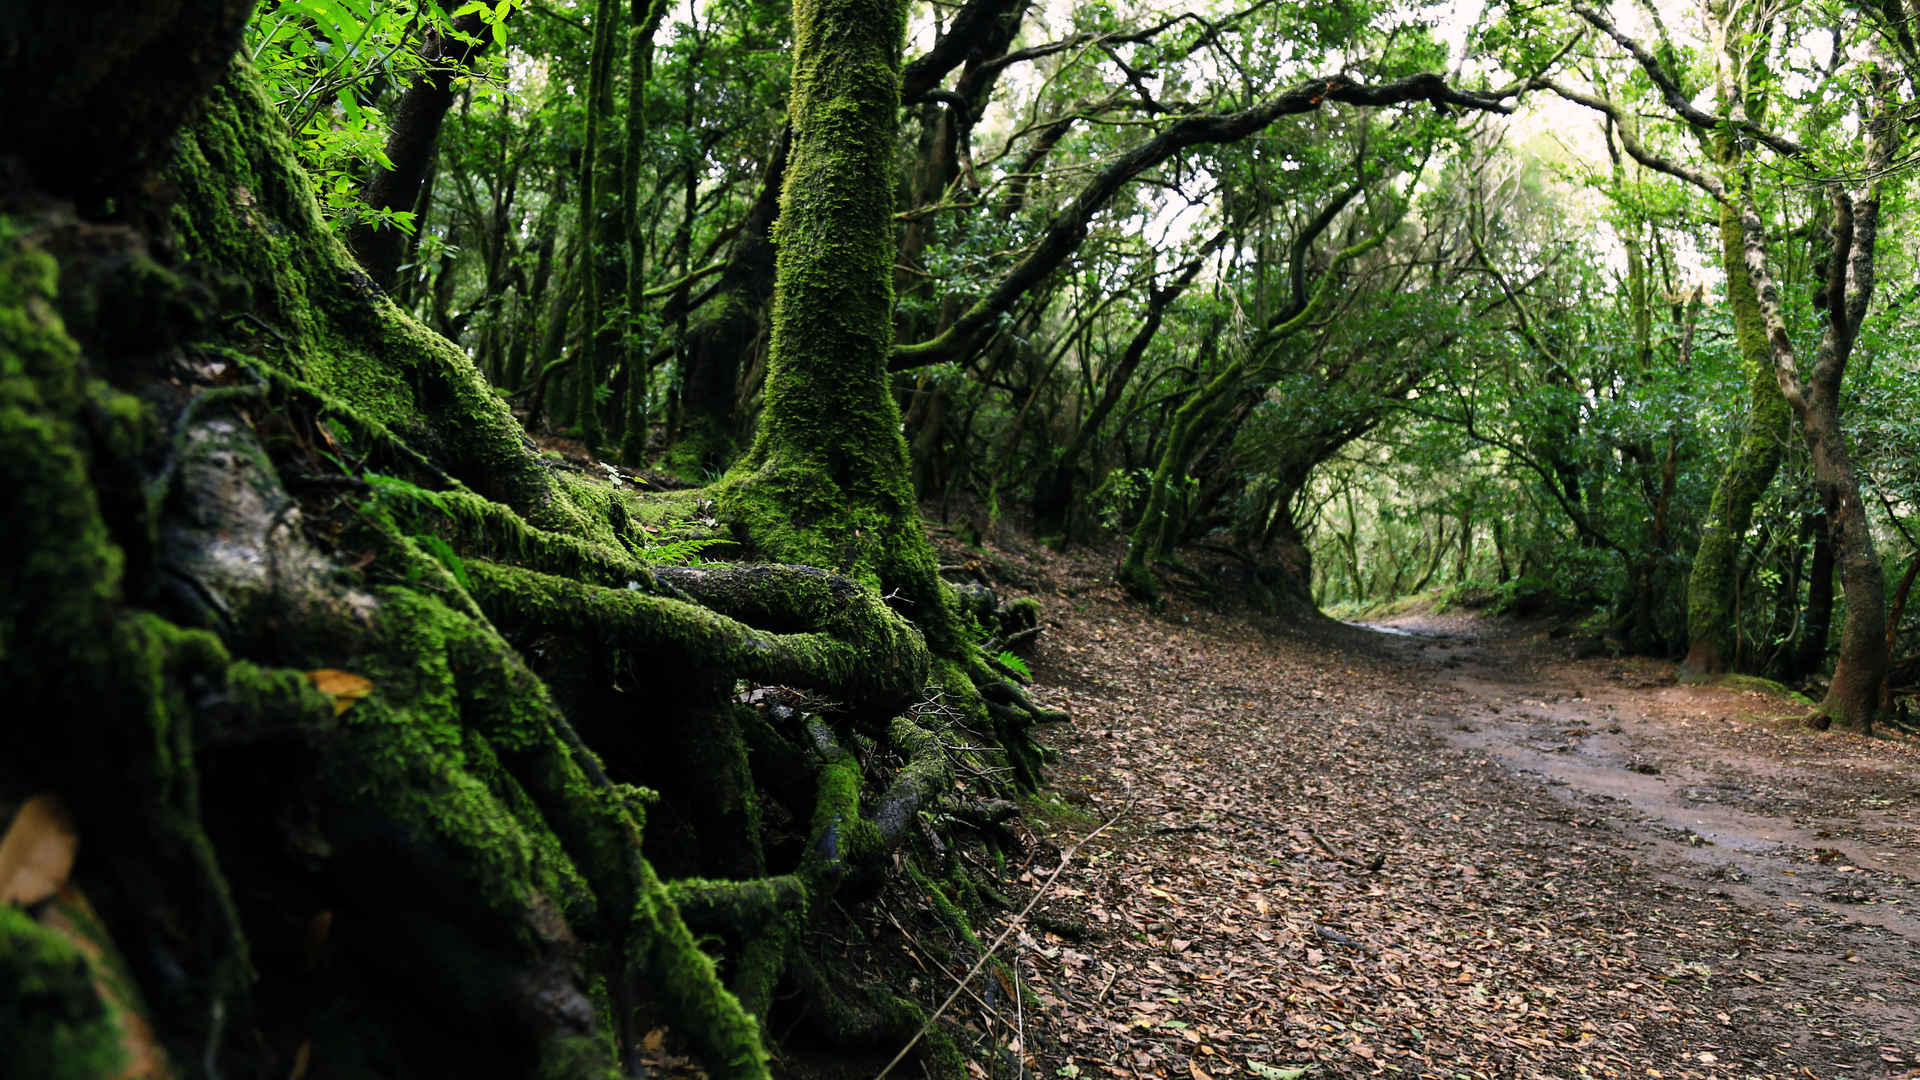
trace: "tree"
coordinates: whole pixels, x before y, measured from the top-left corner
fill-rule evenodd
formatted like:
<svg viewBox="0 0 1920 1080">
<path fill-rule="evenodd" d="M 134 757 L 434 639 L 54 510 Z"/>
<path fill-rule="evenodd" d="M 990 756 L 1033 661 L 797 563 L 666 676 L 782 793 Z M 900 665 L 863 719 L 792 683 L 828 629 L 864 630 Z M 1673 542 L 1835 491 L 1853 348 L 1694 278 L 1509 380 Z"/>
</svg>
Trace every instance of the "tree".
<svg viewBox="0 0 1920 1080">
<path fill-rule="evenodd" d="M 1628 54 L 1674 115 L 1714 145 L 1719 171 L 1708 174 L 1660 156 L 1635 137 L 1632 121 L 1613 103 L 1556 85 L 1561 95 L 1605 112 L 1619 124 L 1626 150 L 1644 165 L 1686 179 L 1716 200 L 1731 300 L 1746 360 L 1765 364 L 1754 380 L 1755 418 L 1761 417 L 1767 375 L 1798 420 L 1813 457 L 1813 483 L 1830 512 L 1828 524 L 1848 601 L 1839 663 L 1817 716 L 1823 724 L 1835 718 L 1870 731 L 1886 670 L 1885 583 L 1839 418 L 1840 383 L 1874 289 L 1881 187 L 1898 135 L 1886 112 L 1897 80 L 1884 61 L 1855 68 L 1867 84 L 1857 100 L 1861 127 L 1869 133 L 1864 154 L 1851 164 L 1868 179 L 1857 194 L 1843 171 L 1817 166 L 1808 147 L 1763 126 L 1756 91 L 1762 59 L 1760 28 L 1740 21 L 1739 9 L 1724 4 L 1710 8 L 1720 115 L 1708 114 L 1692 105 L 1678 79 L 1659 55 L 1627 36 L 1596 10 L 1577 4 L 1574 10 Z M 1821 342 L 1811 379 L 1802 381 L 1782 306 L 1750 158 L 1761 147 L 1807 168 L 1829 190 L 1831 250 L 1814 301 L 1823 316 Z M 1696 636 L 1688 664 L 1712 671 L 1725 663 L 1720 644 L 1728 626 L 1731 554 L 1712 546 L 1719 534 L 1707 529 L 1689 596 L 1689 624 Z M 1777 451 L 1751 456 L 1743 450 L 1735 456 L 1716 502 L 1716 519 L 1745 527 L 1740 503 L 1757 498 L 1778 459 Z M 1854 28 L 1880 37 L 1872 10 Z M 1753 446 L 1754 419 L 1750 418 L 1746 449 Z M 1886 29 L 1887 40 L 1900 41 L 1897 31 Z"/>
<path fill-rule="evenodd" d="M 950 764 L 1031 778 L 1036 758 L 1021 729 L 1038 714 L 966 637 L 906 501 L 904 445 L 884 425 L 885 301 L 867 298 L 851 371 L 873 376 L 842 417 L 871 453 L 850 460 L 790 409 L 833 400 L 812 289 L 837 289 L 822 255 L 868 255 L 860 287 L 890 243 L 881 169 L 860 176 L 870 198 L 841 237 L 834 209 L 795 192 L 783 248 L 782 361 L 757 470 L 726 490 L 762 551 L 806 555 L 917 597 L 924 635 L 863 582 L 802 566 L 663 566 L 715 541 L 697 497 L 648 510 L 624 483 L 580 475 L 540 456 L 466 355 L 373 289 L 321 218 L 284 126 L 233 49 L 244 5 L 110 11 L 89 46 L 114 59 L 157 53 L 129 71 L 17 68 L 4 75 L 9 100 L 42 121 L 8 136 L 26 163 L 0 196 L 0 457 L 7 512 L 30 524 L 0 540 L 0 663 L 20 709 L 74 720 L 25 733 L 0 767 L 0 799 L 51 792 L 69 806 L 91 853 L 76 882 L 117 943 L 172 1059 L 232 1075 L 285 1075 L 297 1056 L 351 1071 L 625 1076 L 647 1027 L 663 1022 L 719 1077 L 766 1075 L 762 1021 L 774 1005 L 836 1019 L 821 1039 L 905 1041 L 924 1013 L 884 988 L 854 986 L 803 941 L 844 886 L 871 883 L 918 833 L 918 809 L 949 790 Z M 871 154 L 895 94 L 901 11 L 871 26 L 845 4 L 804 7 L 795 160 L 821 184 L 851 183 L 831 119 L 851 100 L 870 123 L 853 149 Z M 95 1000 L 83 951 L 11 912 L 0 933 L 67 997 Z M 764 529 L 818 510 L 795 476 L 830 482 L 853 509 L 806 532 Z M 60 22 L 10 25 L 9 56 L 63 46 Z M 808 689 L 835 704 L 828 712 L 770 691 L 748 708 L 733 698 L 737 682 Z M 919 709 L 934 666 L 955 707 Z M 681 539 L 662 548 L 637 522 L 646 511 Z M 857 468 L 891 463 L 892 487 L 866 488 Z M 902 540 L 897 552 L 862 531 L 881 524 Z M 109 1057 L 112 1026 L 81 1032 Z"/>
</svg>

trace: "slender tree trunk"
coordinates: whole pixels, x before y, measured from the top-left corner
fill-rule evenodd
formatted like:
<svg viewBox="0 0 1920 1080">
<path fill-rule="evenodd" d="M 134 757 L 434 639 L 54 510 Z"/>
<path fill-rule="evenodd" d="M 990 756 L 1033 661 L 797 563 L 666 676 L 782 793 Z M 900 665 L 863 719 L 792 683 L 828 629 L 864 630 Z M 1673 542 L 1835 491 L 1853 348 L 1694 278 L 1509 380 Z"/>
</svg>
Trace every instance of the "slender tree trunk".
<svg viewBox="0 0 1920 1080">
<path fill-rule="evenodd" d="M 616 291 L 623 282 L 613 245 L 622 242 L 617 221 L 606 216 L 607 193 L 621 191 L 609 132 L 613 87 L 612 69 L 618 39 L 624 36 L 616 25 L 616 0 L 597 0 L 594 14 L 592 52 L 587 93 L 586 135 L 581 161 L 581 207 L 580 214 L 584 340 L 574 374 L 577 426 L 589 453 L 598 454 L 602 437 L 598 395 L 618 348 L 618 321 L 612 317 Z"/>
<path fill-rule="evenodd" d="M 1886 653 L 1891 658 L 1898 643 L 1899 629 L 1905 613 L 1916 578 L 1920 573 L 1920 552 L 1915 552 L 1900 580 L 1889 608 L 1886 631 Z M 1882 684 L 1881 709 L 1886 710 L 1893 708 L 1891 697 L 1891 681 Z"/>
<path fill-rule="evenodd" d="M 755 201 L 747 215 L 721 276 L 717 296 L 700 319 L 683 333 L 682 378 L 677 398 L 681 411 L 681 427 L 675 438 L 674 453 L 692 473 L 725 464 L 737 449 L 740 423 L 736 413 L 738 386 L 744 360 L 757 351 L 774 288 L 776 252 L 770 233 L 780 211 L 780 200 L 791 144 L 791 128 L 784 128 L 775 144 Z"/>
<path fill-rule="evenodd" d="M 620 456 L 627 464 L 638 465 L 644 460 L 647 448 L 650 395 L 648 346 L 632 324 L 644 287 L 644 256 L 646 241 L 639 214 L 639 184 L 642 152 L 647 139 L 646 92 L 652 69 L 653 37 L 666 11 L 666 0 L 631 0 L 631 31 L 628 46 L 629 78 L 621 193 L 621 215 L 625 244 L 625 280 L 629 320 L 622 334 L 622 368 L 626 375 L 626 409 L 620 420 L 623 429 Z"/>
<path fill-rule="evenodd" d="M 1835 550 L 1833 534 L 1835 507 L 1823 501 L 1821 509 L 1808 514 L 1813 549 L 1808 577 L 1806 604 L 1790 667 L 1792 677 L 1803 677 L 1818 670 L 1822 665 L 1828 650 L 1835 599 Z"/>
<path fill-rule="evenodd" d="M 412 209 L 433 158 L 444 119 L 455 98 L 455 77 L 477 59 L 492 38 L 477 12 L 454 19 L 453 27 L 465 37 L 445 36 L 430 32 L 419 54 L 425 69 L 413 80 L 392 112 L 390 133 L 385 151 L 392 168 L 377 167 L 361 198 L 370 208 L 386 211 Z M 408 240 L 408 233 L 375 220 L 357 223 L 348 233 L 348 244 L 369 276 L 384 288 L 391 289 Z"/>
</svg>

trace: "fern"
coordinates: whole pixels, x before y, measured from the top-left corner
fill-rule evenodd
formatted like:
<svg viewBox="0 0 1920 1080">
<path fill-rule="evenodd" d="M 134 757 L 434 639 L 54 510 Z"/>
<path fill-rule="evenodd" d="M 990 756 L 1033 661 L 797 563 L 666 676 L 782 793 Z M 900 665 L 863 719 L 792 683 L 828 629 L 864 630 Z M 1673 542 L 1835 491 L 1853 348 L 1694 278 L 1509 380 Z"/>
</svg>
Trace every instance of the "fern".
<svg viewBox="0 0 1920 1080">
<path fill-rule="evenodd" d="M 1024 660 L 1009 650 L 1001 650 L 995 658 L 996 663 L 1018 675 L 1024 681 L 1032 681 L 1032 676 L 1031 670 Z"/>
<path fill-rule="evenodd" d="M 732 541 L 721 538 L 702 538 L 679 540 L 650 544 L 639 549 L 635 554 L 642 562 L 652 565 L 685 566 L 697 566 L 706 564 L 700 553 L 714 546 L 731 544 Z"/>
</svg>

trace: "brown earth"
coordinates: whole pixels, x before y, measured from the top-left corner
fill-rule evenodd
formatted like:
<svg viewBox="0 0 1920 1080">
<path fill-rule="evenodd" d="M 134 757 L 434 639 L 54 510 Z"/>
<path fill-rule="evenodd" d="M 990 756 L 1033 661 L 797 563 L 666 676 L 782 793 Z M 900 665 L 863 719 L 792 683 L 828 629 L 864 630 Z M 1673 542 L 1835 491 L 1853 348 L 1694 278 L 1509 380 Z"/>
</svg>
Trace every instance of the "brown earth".
<svg viewBox="0 0 1920 1080">
<path fill-rule="evenodd" d="M 1022 985 L 998 999 L 975 984 L 951 1011 L 979 1040 L 1013 1048 L 1007 1072 L 1045 1078 L 1530 1077 L 1920 1077 L 1920 745 L 1799 728 L 1800 707 L 1770 693 L 1675 685 L 1671 665 L 1647 660 L 1577 659 L 1542 627 L 1467 618 L 1405 617 L 1383 631 L 1323 621 L 1290 629 L 1206 610 L 1176 598 L 1154 614 L 1121 598 L 1101 554 L 1069 558 L 1014 552 L 988 558 L 997 576 L 1045 599 L 1047 630 L 1033 664 L 1040 692 L 1077 718 L 1051 734 L 1060 754 L 1023 881 L 1042 904 L 1000 950 Z M 1106 822 L 1050 882 L 1061 853 Z M 1041 1009 L 1014 1009 L 1022 988 Z"/>
</svg>

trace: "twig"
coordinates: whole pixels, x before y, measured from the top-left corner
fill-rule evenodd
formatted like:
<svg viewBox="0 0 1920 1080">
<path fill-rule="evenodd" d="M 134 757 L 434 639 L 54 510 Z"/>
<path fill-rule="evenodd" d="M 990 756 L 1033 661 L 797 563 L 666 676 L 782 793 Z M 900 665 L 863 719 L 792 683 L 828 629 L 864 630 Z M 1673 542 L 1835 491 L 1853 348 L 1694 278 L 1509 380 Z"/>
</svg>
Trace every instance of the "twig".
<svg viewBox="0 0 1920 1080">
<path fill-rule="evenodd" d="M 946 977 L 950 979 L 955 977 L 951 971 L 899 922 L 887 908 L 881 907 L 882 912 L 888 920 L 915 948 L 915 956 L 924 958 L 931 963 Z M 968 989 L 967 994 L 984 1012 L 1002 1024 L 1006 1023 L 1003 1016 L 976 993 Z"/>
<path fill-rule="evenodd" d="M 1339 861 L 1357 866 L 1361 864 L 1356 860 L 1337 849 L 1324 839 L 1311 827 L 1303 824 L 1302 827 L 1315 842 L 1319 846 L 1329 855 Z"/>
<path fill-rule="evenodd" d="M 898 1065 L 963 991 L 974 976 L 978 974 L 997 951 L 1022 924 L 1025 918 L 1047 894 L 1080 848 L 1104 832 L 1124 816 L 1132 805 L 1131 799 L 1117 814 L 1064 852 L 1059 863 L 1028 903 L 981 955 L 943 1002 L 926 1019 L 915 1034 L 873 1079 L 882 1080 Z"/>
<path fill-rule="evenodd" d="M 1021 960 L 1017 941 L 1013 965 L 1014 973 L 1014 993 L 1016 1005 L 1016 1080 L 1025 1080 L 1024 1061 L 1027 1050 L 1027 1042 L 1024 1035 L 1023 992 L 1021 986 Z"/>
</svg>

